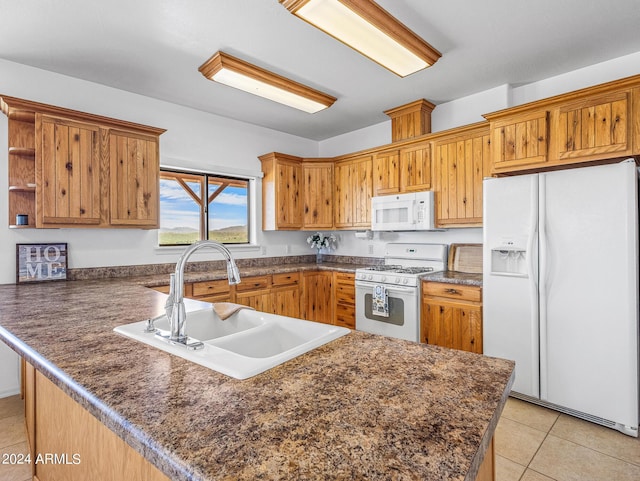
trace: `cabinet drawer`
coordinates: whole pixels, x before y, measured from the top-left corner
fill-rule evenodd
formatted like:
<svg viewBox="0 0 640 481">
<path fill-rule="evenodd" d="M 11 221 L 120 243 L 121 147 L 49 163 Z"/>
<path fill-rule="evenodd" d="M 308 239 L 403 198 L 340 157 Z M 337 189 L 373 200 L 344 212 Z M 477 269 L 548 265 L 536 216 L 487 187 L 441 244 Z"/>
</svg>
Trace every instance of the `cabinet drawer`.
<svg viewBox="0 0 640 481">
<path fill-rule="evenodd" d="M 241 283 L 236 285 L 236 291 L 245 291 L 261 289 L 268 289 L 271 285 L 271 278 L 270 274 L 265 276 L 255 276 L 241 279 Z"/>
<path fill-rule="evenodd" d="M 346 327 L 351 329 L 355 329 L 355 307 L 341 304 L 337 304 L 336 307 L 335 320 L 335 324 L 339 326 Z"/>
<path fill-rule="evenodd" d="M 429 296 L 450 298 L 476 302 L 480 302 L 482 299 L 481 287 L 456 284 L 433 282 L 423 282 L 423 295 Z"/>
<path fill-rule="evenodd" d="M 288 273 L 274 274 L 272 277 L 272 284 L 274 287 L 281 286 L 299 284 L 300 280 L 300 272 L 291 272 L 293 273 Z"/>
<path fill-rule="evenodd" d="M 350 286 L 342 284 L 337 284 L 335 293 L 336 297 L 336 302 L 339 303 L 353 305 L 355 304 L 355 287 L 352 285 Z"/>
<path fill-rule="evenodd" d="M 226 279 L 222 279 L 220 280 L 206 281 L 193 283 L 193 291 L 192 295 L 195 297 L 207 296 L 219 294 L 228 294 L 230 291 L 230 287 L 231 287 Z"/>
<path fill-rule="evenodd" d="M 151 287 L 151 289 L 155 290 L 162 293 L 169 294 L 170 290 L 170 286 L 168 285 L 161 285 L 163 286 L 159 286 Z"/>
</svg>

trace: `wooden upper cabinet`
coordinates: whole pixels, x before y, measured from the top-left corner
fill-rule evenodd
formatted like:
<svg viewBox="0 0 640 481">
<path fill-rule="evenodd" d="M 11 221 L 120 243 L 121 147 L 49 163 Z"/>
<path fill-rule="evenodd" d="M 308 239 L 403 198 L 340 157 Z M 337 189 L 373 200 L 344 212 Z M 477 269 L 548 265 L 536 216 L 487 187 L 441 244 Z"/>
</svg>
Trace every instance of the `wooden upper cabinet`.
<svg viewBox="0 0 640 481">
<path fill-rule="evenodd" d="M 96 226 L 101 223 L 101 202 L 104 192 L 101 192 L 102 178 L 100 147 L 100 139 L 103 134 L 99 125 L 36 114 L 36 226 L 41 227 L 49 225 L 56 227 L 70 224 L 78 226 Z"/>
<path fill-rule="evenodd" d="M 485 115 L 491 124 L 492 158 L 491 174 L 499 174 L 531 170 L 536 171 L 595 162 L 612 162 L 640 152 L 640 76 L 635 76 L 564 94 Z"/>
<path fill-rule="evenodd" d="M 490 139 L 487 125 L 483 125 L 466 133 L 455 135 L 455 131 L 438 141 L 434 142 L 434 152 L 435 192 L 436 202 L 435 223 L 437 227 L 466 226 L 482 226 L 482 197 L 483 179 L 487 174 L 490 152 Z"/>
<path fill-rule="evenodd" d="M 303 219 L 301 191 L 303 175 L 301 158 L 279 153 L 270 153 L 259 157 L 262 163 L 262 170 L 264 174 L 262 185 L 263 191 L 263 230 L 291 230 L 303 228 Z"/>
<path fill-rule="evenodd" d="M 338 228 L 350 228 L 371 227 L 371 199 L 373 191 L 373 161 L 371 155 L 364 155 L 335 163 L 334 173 L 335 183 L 334 206 L 334 225 Z"/>
<path fill-rule="evenodd" d="M 333 227 L 333 187 L 334 177 L 333 162 L 326 162 L 304 161 L 302 165 L 303 179 L 303 227 L 310 230 L 321 229 L 329 229 Z"/>
<path fill-rule="evenodd" d="M 400 193 L 400 150 L 396 148 L 375 153 L 373 164 L 373 195 L 377 196 L 382 195 Z"/>
<path fill-rule="evenodd" d="M 153 228 L 158 227 L 159 213 L 159 136 L 166 130 L 7 96 L 0 96 L 0 106 L 9 119 L 9 203 L 10 223 L 18 212 L 29 216 L 29 227 L 47 228 L 76 227 L 130 227 Z"/>
<path fill-rule="evenodd" d="M 491 132 L 493 171 L 497 173 L 536 166 L 547 163 L 548 159 L 549 114 L 546 110 L 542 110 L 497 121 L 491 123 Z"/>
<path fill-rule="evenodd" d="M 430 190 L 432 187 L 432 176 L 431 147 L 429 142 L 421 142 L 421 143 L 400 149 L 400 163 L 399 167 L 400 177 L 400 192 L 408 192 Z"/>
<path fill-rule="evenodd" d="M 159 145 L 157 137 L 142 135 L 130 132 L 111 130 L 110 135 L 110 142 L 109 159 L 111 184 L 110 199 L 110 221 L 112 225 L 142 226 L 152 228 L 159 226 Z"/>
<path fill-rule="evenodd" d="M 555 153 L 559 161 L 579 159 L 584 160 L 606 156 L 617 157 L 631 154 L 632 102 L 630 90 L 609 93 L 601 97 L 583 99 L 575 103 L 570 103 L 561 106 L 554 111 L 554 123 L 552 132 L 556 135 L 555 142 Z"/>
</svg>

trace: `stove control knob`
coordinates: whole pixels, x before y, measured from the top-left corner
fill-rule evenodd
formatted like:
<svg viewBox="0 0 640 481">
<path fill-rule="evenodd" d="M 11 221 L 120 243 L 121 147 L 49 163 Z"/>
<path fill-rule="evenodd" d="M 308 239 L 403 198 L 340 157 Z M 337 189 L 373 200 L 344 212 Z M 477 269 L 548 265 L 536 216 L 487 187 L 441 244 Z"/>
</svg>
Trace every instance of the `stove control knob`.
<svg viewBox="0 0 640 481">
<path fill-rule="evenodd" d="M 385 282 L 386 278 L 386 276 L 382 276 L 381 278 L 381 282 Z"/>
<path fill-rule="evenodd" d="M 368 280 L 370 280 L 374 277 L 370 274 L 366 276 Z"/>
<path fill-rule="evenodd" d="M 408 280 L 406 277 L 403 281 L 403 284 L 408 284 Z"/>
<path fill-rule="evenodd" d="M 400 283 L 400 279 L 401 281 L 400 277 L 396 277 L 395 279 L 395 283 Z"/>
</svg>

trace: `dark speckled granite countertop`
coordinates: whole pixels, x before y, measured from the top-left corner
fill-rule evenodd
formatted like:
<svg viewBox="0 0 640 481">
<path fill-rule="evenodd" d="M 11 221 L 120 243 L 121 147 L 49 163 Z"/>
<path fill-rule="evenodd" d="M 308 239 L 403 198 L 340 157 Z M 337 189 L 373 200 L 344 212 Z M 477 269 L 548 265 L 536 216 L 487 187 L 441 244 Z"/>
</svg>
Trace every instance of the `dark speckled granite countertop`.
<svg viewBox="0 0 640 481">
<path fill-rule="evenodd" d="M 512 362 L 358 332 L 354 332 L 248 380 L 239 381 L 113 333 L 116 325 L 137 321 L 161 313 L 166 296 L 125 279 L 0 286 L 0 338 L 173 480 L 261 479 L 294 480 L 474 480 L 514 379 Z"/>
<path fill-rule="evenodd" d="M 441 282 L 445 283 L 466 285 L 482 287 L 482 274 L 467 273 L 454 271 L 442 271 L 426 274 L 421 276 L 421 280 L 428 281 Z"/>
</svg>

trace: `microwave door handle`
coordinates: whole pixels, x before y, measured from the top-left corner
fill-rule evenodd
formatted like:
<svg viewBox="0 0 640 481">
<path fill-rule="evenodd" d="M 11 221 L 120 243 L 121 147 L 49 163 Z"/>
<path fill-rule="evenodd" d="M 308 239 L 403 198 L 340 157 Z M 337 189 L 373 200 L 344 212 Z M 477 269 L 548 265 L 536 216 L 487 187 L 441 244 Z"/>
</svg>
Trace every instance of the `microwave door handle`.
<svg viewBox="0 0 640 481">
<path fill-rule="evenodd" d="M 411 202 L 407 207 L 408 215 L 408 224 L 413 226 L 416 222 L 417 210 L 417 205 L 415 202 Z"/>
</svg>

